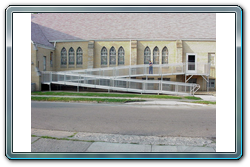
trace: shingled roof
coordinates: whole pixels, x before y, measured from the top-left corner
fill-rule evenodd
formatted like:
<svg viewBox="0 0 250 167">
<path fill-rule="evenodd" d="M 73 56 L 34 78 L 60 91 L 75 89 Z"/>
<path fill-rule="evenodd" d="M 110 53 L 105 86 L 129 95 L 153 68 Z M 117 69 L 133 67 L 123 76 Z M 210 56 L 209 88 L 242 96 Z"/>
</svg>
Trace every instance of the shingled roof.
<svg viewBox="0 0 250 167">
<path fill-rule="evenodd" d="M 202 39 L 216 39 L 216 13 L 43 13 L 41 14 L 32 14 L 31 21 L 36 24 L 38 24 L 40 29 L 49 41 L 66 40 L 112 40 L 118 39 L 153 40 L 169 40 Z"/>
<path fill-rule="evenodd" d="M 48 47 L 53 48 L 54 46 L 50 43 L 41 29 L 39 25 L 32 22 L 31 23 L 31 39 L 33 42 L 33 43 L 42 45 Z"/>
</svg>

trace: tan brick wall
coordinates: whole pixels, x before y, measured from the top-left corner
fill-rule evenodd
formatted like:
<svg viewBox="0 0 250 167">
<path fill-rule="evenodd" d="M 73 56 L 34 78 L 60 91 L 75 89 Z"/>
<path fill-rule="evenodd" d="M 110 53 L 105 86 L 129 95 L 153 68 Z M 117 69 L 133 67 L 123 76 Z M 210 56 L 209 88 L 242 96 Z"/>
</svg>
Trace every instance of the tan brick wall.
<svg viewBox="0 0 250 167">
<path fill-rule="evenodd" d="M 176 41 L 177 52 L 176 57 L 176 63 L 182 63 L 183 57 L 183 45 L 181 40 L 177 40 L 179 41 Z"/>
<path fill-rule="evenodd" d="M 36 57 L 37 61 L 36 60 L 37 65 L 35 66 L 39 67 L 39 70 L 42 71 L 44 70 L 44 64 L 43 66 L 44 57 L 46 57 L 46 71 L 54 71 L 55 69 L 55 54 L 54 50 L 47 49 L 39 47 L 36 48 L 38 48 L 37 55 L 37 59 Z M 52 61 L 53 61 L 52 65 L 51 67 L 50 60 L 50 56 L 51 52 L 53 53 Z"/>
<path fill-rule="evenodd" d="M 87 68 L 93 68 L 94 62 L 94 41 L 89 41 L 88 44 L 88 64 Z"/>
<path fill-rule="evenodd" d="M 210 41 L 183 41 L 183 61 L 186 62 L 186 53 L 196 53 L 197 55 L 197 62 L 208 63 L 208 56 L 210 53 L 214 53 L 215 55 L 215 60 L 216 58 L 216 42 Z M 210 78 L 216 78 L 216 66 L 210 68 Z"/>
<path fill-rule="evenodd" d="M 55 54 L 54 50 L 48 49 L 46 49 L 42 47 L 37 46 L 35 47 L 31 42 L 31 62 L 32 60 L 33 64 L 31 64 L 31 83 L 35 83 L 36 85 L 36 91 L 40 91 L 41 89 L 41 84 L 40 82 L 41 78 L 36 71 L 36 67 L 41 71 L 45 70 L 44 69 L 43 60 L 44 62 L 44 57 L 46 57 L 46 71 L 55 71 L 55 65 L 54 67 L 55 61 Z M 51 67 L 50 60 L 50 54 L 53 53 L 52 59 L 53 63 Z"/>
<path fill-rule="evenodd" d="M 40 78 L 37 74 L 35 67 L 37 67 L 37 51 L 36 51 L 34 46 L 31 42 L 31 83 L 35 83 L 36 90 L 35 88 L 36 92 L 37 91 L 41 90 L 40 85 Z"/>
<path fill-rule="evenodd" d="M 131 43 L 131 65 L 137 65 L 137 51 L 138 47 L 137 49 L 138 44 L 137 46 L 137 41 L 136 40 L 132 40 Z"/>
<path fill-rule="evenodd" d="M 86 41 L 81 42 L 57 42 L 56 45 L 55 53 L 56 57 L 55 70 L 58 71 L 76 70 L 83 69 L 87 69 L 88 65 L 88 41 Z M 78 48 L 78 47 L 82 47 L 81 48 L 83 52 L 83 64 L 81 65 L 76 65 L 76 52 Z M 71 47 L 74 49 L 75 57 L 75 64 L 69 66 L 68 63 L 69 63 L 68 58 L 68 52 Z M 64 46 L 67 51 L 67 65 L 63 66 L 61 66 L 61 51 Z"/>
<path fill-rule="evenodd" d="M 56 71 L 75 70 L 91 68 L 110 67 L 109 62 L 109 52 L 112 45 L 116 51 L 116 67 L 118 64 L 118 50 L 121 45 L 124 49 L 125 53 L 125 65 L 130 65 L 130 60 L 132 65 L 139 64 L 144 64 L 144 49 L 148 46 L 151 51 L 151 60 L 153 60 L 153 49 L 157 46 L 159 49 L 160 54 L 159 59 L 159 64 L 163 63 L 162 62 L 162 49 L 166 46 L 168 49 L 168 60 L 169 64 L 173 63 L 186 62 L 186 53 L 195 53 L 197 56 L 197 62 L 208 63 L 208 53 L 216 53 L 216 42 L 200 41 L 89 41 L 83 41 L 81 42 L 57 42 L 55 51 L 38 47 L 38 52 L 33 48 L 33 44 L 31 44 L 31 59 L 34 63 L 31 67 L 31 82 L 36 83 L 37 90 L 41 89 L 38 83 L 39 83 L 40 78 L 36 76 L 35 67 L 39 67 L 42 72 L 43 68 L 43 57 L 46 56 L 46 71 Z M 107 49 L 108 53 L 108 62 L 107 66 L 101 66 L 101 50 L 104 45 Z M 83 65 L 77 66 L 76 63 L 76 52 L 78 47 L 81 47 L 83 52 Z M 68 52 L 71 46 L 75 52 L 75 65 L 71 66 L 68 65 Z M 67 51 L 67 65 L 63 67 L 61 65 L 61 51 L 64 46 Z M 206 90 L 206 84 L 205 80 L 201 77 L 196 76 L 197 78 L 197 84 L 201 85 L 201 90 Z M 179 81 L 184 82 L 184 77 L 176 76 L 167 76 L 166 78 L 171 78 L 171 81 Z M 211 68 L 211 73 L 210 78 L 216 79 L 216 67 Z M 53 67 L 50 66 L 50 53 L 53 52 Z M 155 81 L 156 80 L 161 77 L 155 77 Z M 132 55 L 130 59 L 130 54 Z"/>
<path fill-rule="evenodd" d="M 197 62 L 209 63 L 208 62 L 208 53 L 215 53 L 216 51 L 216 42 L 197 41 L 196 41 L 183 41 L 183 56 L 185 61 L 186 59 L 186 53 L 196 53 L 197 55 Z"/>
<path fill-rule="evenodd" d="M 162 62 L 162 49 L 166 46 L 168 49 L 169 56 L 168 54 L 169 59 L 168 62 L 171 63 L 176 63 L 177 59 L 176 58 L 176 41 L 138 41 L 137 52 L 137 64 L 144 64 L 144 51 L 147 46 L 150 48 L 151 52 L 151 61 L 153 61 L 153 51 L 156 46 L 159 48 L 160 55 L 159 60 L 159 64 L 163 63 Z"/>
<path fill-rule="evenodd" d="M 116 52 L 116 66 L 118 66 L 118 50 L 120 47 L 121 46 L 123 47 L 125 52 L 124 61 L 124 65 L 130 65 L 130 50 L 131 52 L 130 45 L 130 41 L 95 41 L 94 60 L 94 68 L 109 67 L 114 67 L 114 65 L 110 66 L 109 63 L 109 53 L 112 46 L 115 48 Z M 101 49 L 106 46 L 108 54 L 107 58 L 108 62 L 107 61 L 107 66 L 101 66 Z"/>
</svg>

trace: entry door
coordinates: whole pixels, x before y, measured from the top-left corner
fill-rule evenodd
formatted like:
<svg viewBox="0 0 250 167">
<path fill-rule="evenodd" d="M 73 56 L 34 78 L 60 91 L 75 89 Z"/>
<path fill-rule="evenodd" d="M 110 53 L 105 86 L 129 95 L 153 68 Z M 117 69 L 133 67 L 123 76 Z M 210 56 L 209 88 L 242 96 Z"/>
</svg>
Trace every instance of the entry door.
<svg viewBox="0 0 250 167">
<path fill-rule="evenodd" d="M 197 65 L 196 58 L 196 54 L 191 53 L 187 53 L 186 56 L 186 71 L 189 73 L 195 73 L 196 71 L 196 63 Z"/>
</svg>

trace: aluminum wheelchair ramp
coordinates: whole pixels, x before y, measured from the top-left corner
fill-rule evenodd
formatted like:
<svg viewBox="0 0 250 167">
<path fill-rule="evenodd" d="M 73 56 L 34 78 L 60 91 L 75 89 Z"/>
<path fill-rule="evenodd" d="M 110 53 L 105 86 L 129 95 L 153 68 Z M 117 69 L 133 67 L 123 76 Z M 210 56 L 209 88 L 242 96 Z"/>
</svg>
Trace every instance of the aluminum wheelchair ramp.
<svg viewBox="0 0 250 167">
<path fill-rule="evenodd" d="M 168 75 L 177 75 L 184 74 L 183 69 L 183 64 L 177 64 L 174 66 L 167 65 L 165 66 L 161 65 L 155 66 L 154 65 L 153 74 L 148 74 L 148 65 L 125 66 L 121 67 L 107 68 L 89 69 L 83 70 L 65 71 L 55 72 L 42 72 L 42 83 L 50 85 L 52 84 L 67 85 L 71 86 L 92 88 L 119 91 L 141 93 L 168 94 L 177 95 L 193 95 L 200 87 L 200 85 L 180 82 L 165 81 L 159 80 L 151 80 L 131 79 L 131 77 L 152 76 L 157 76 L 162 77 Z"/>
</svg>

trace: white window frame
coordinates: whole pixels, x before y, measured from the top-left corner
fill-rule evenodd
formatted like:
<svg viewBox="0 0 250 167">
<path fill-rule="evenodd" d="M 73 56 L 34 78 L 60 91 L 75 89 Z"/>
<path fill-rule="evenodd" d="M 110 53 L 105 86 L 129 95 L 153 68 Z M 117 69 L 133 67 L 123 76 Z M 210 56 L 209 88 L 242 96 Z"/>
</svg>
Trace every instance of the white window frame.
<svg viewBox="0 0 250 167">
<path fill-rule="evenodd" d="M 186 53 L 186 73 L 197 73 L 197 54 L 195 53 Z M 195 70 L 188 70 L 188 57 L 190 56 L 195 56 L 195 61 L 194 66 L 195 64 Z"/>
<path fill-rule="evenodd" d="M 216 79 L 209 79 L 209 88 L 214 88 L 215 88 L 216 81 L 214 80 Z M 211 84 L 212 81 L 214 81 L 214 86 L 212 87 Z"/>
</svg>

